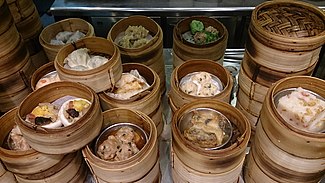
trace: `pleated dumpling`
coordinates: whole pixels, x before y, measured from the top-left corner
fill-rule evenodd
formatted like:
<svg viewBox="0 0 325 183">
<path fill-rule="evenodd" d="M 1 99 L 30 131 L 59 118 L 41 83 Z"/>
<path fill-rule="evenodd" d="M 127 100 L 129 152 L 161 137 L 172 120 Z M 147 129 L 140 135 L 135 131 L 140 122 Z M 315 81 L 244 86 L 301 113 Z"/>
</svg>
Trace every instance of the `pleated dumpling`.
<svg viewBox="0 0 325 183">
<path fill-rule="evenodd" d="M 90 58 L 89 54 L 88 53 L 89 50 L 86 48 L 81 48 L 79 49 L 78 49 L 69 54 L 65 59 L 64 62 L 70 69 L 75 70 L 85 70 L 87 67 L 87 62 Z"/>
</svg>

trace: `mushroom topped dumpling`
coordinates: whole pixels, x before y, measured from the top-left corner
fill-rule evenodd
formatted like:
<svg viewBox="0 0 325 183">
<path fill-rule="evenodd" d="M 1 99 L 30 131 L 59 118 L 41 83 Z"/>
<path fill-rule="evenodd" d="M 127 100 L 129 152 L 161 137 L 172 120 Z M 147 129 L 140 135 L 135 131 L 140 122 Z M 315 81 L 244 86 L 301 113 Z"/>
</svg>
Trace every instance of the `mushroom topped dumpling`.
<svg viewBox="0 0 325 183">
<path fill-rule="evenodd" d="M 88 100 L 80 98 L 76 98 L 67 101 L 63 103 L 58 114 L 58 115 L 64 126 L 68 126 L 72 124 L 78 120 L 87 112 L 90 107 L 91 103 Z"/>
<path fill-rule="evenodd" d="M 38 125 L 45 128 L 57 128 L 62 126 L 62 124 L 59 118 L 58 119 L 58 114 L 59 110 L 58 107 L 50 103 L 41 103 L 33 109 L 32 112 L 26 115 L 26 121 L 30 122 L 36 125 Z"/>
</svg>

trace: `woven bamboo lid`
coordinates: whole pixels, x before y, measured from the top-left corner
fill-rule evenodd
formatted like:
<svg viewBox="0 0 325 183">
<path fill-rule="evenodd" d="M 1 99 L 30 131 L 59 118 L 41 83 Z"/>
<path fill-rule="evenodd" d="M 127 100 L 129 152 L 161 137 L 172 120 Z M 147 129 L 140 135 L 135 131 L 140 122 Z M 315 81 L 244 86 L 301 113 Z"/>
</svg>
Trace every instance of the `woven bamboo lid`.
<svg viewBox="0 0 325 183">
<path fill-rule="evenodd" d="M 313 5 L 307 3 L 296 1 L 285 1 L 281 0 L 279 1 L 268 1 L 261 4 L 255 8 L 252 14 L 250 29 L 259 41 L 276 49 L 291 51 L 303 51 L 316 49 L 325 43 L 325 12 Z"/>
</svg>

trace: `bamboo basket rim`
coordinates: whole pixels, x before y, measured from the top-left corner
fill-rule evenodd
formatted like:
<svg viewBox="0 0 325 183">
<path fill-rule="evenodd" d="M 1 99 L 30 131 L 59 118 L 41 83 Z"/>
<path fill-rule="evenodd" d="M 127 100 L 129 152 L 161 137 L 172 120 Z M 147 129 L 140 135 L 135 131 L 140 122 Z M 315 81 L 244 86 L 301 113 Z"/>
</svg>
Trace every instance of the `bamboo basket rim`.
<svg viewBox="0 0 325 183">
<path fill-rule="evenodd" d="M 244 146 L 248 144 L 249 139 L 251 131 L 251 125 L 247 118 L 243 116 L 243 114 L 236 108 L 227 103 L 219 101 L 204 99 L 200 99 L 202 100 L 196 100 L 191 103 L 186 104 L 184 105 L 179 109 L 175 112 L 172 118 L 172 137 L 174 140 L 174 135 L 181 139 L 184 142 L 189 142 L 185 144 L 186 147 L 192 151 L 199 154 L 212 158 L 228 157 L 235 153 L 235 152 L 230 153 L 226 154 L 228 152 L 230 152 L 237 148 L 241 149 L 243 145 Z M 243 123 L 245 124 L 245 128 L 241 134 L 231 146 L 211 151 L 212 150 L 206 150 L 195 145 L 191 143 L 182 135 L 178 127 L 179 120 L 181 117 L 179 114 L 190 110 L 194 108 L 193 107 L 189 107 L 189 105 L 203 105 L 206 103 L 211 103 L 217 106 L 229 107 L 233 109 L 238 114 L 242 116 Z M 189 108 L 188 110 L 185 108 Z"/>
<path fill-rule="evenodd" d="M 175 91 L 176 89 L 177 93 L 181 93 L 187 97 L 193 100 L 198 99 L 210 99 L 219 97 L 223 92 L 231 83 L 232 78 L 227 77 L 229 75 L 229 71 L 226 69 L 220 64 L 211 60 L 207 59 L 190 59 L 192 60 L 188 60 L 175 68 L 172 73 L 171 78 L 176 78 L 175 82 L 171 83 L 171 85 L 175 85 Z M 209 64 L 213 66 L 219 67 L 227 76 L 226 76 L 227 79 L 225 83 L 222 82 L 222 79 L 221 81 L 224 86 L 223 85 L 223 90 L 218 94 L 214 96 L 202 97 L 193 96 L 186 93 L 181 90 L 179 86 L 178 88 L 180 82 L 179 79 L 181 79 L 178 74 L 178 71 L 191 64 L 202 64 L 206 65 Z M 207 72 L 208 71 L 205 71 L 203 72 Z M 212 73 L 209 72 L 211 75 Z M 182 77 L 184 77 L 183 75 Z"/>
<path fill-rule="evenodd" d="M 47 91 L 50 87 L 54 90 L 59 90 L 59 88 L 63 85 L 68 84 L 70 88 L 77 89 L 81 89 L 87 92 L 90 96 L 91 97 L 89 101 L 91 102 L 90 108 L 88 110 L 78 121 L 82 121 L 86 116 L 86 114 L 88 114 L 92 111 L 95 106 L 93 104 L 99 101 L 98 97 L 94 92 L 94 91 L 87 86 L 81 83 L 77 83 L 68 81 L 57 81 L 59 82 L 52 83 L 45 86 L 34 91 L 27 96 L 21 103 L 18 107 L 17 113 L 19 126 L 22 127 L 27 128 L 31 130 L 34 130 L 38 135 L 47 136 L 51 134 L 63 134 L 67 133 L 71 131 L 72 132 L 81 128 L 86 124 L 84 123 L 82 124 L 77 122 L 72 124 L 68 126 L 55 129 L 50 129 L 37 126 L 28 122 L 23 119 L 22 112 L 22 107 L 24 107 L 24 105 L 29 105 L 24 103 L 30 99 L 30 98 L 37 95 L 41 95 L 48 92 Z"/>
<path fill-rule="evenodd" d="M 202 16 L 196 15 L 198 16 L 193 16 L 185 18 L 177 22 L 177 23 L 173 30 L 173 35 L 181 41 L 184 45 L 185 46 L 187 46 L 195 48 L 206 48 L 211 47 L 221 42 L 226 38 L 228 37 L 228 32 L 226 28 L 220 21 L 215 18 L 214 18 L 207 16 Z M 213 23 L 220 28 L 220 27 L 223 29 L 217 29 L 218 28 L 214 26 L 214 28 L 216 28 L 221 34 L 217 40 L 211 43 L 200 45 L 194 44 L 187 41 L 184 41 L 182 37 L 182 33 L 186 32 L 186 30 L 190 30 L 190 21 L 192 21 L 193 20 L 197 20 L 202 21 L 203 24 L 206 24 L 205 27 L 208 25 L 213 24 Z M 179 27 L 184 24 L 188 24 L 188 29 L 184 30 L 180 29 Z M 210 21 L 209 23 L 203 22 L 203 20 Z"/>
<path fill-rule="evenodd" d="M 83 155 L 86 160 L 88 165 L 88 159 L 93 159 L 97 161 L 98 162 L 97 164 L 93 163 L 92 164 L 91 166 L 95 166 L 102 169 L 108 170 L 119 171 L 119 169 L 125 169 L 125 167 L 120 168 L 118 169 L 114 167 L 115 168 L 109 168 L 105 165 L 116 165 L 120 166 L 126 163 L 132 162 L 141 157 L 145 157 L 147 156 L 146 151 L 151 152 L 149 151 L 155 149 L 155 144 L 157 143 L 155 139 L 157 139 L 157 131 L 154 124 L 151 119 L 146 115 L 143 112 L 130 109 L 121 107 L 122 108 L 115 108 L 107 110 L 103 112 L 104 120 L 107 113 L 113 112 L 121 110 L 127 111 L 133 113 L 133 115 L 136 115 L 144 121 L 150 120 L 151 122 L 148 123 L 150 128 L 151 133 L 150 133 L 148 137 L 148 141 L 153 138 L 155 143 L 150 144 L 146 143 L 141 149 L 138 153 L 127 159 L 122 161 L 107 161 L 102 159 L 96 155 L 93 152 L 91 143 L 87 145 L 83 149 Z M 128 168 L 136 166 L 141 162 L 137 161 L 133 164 L 128 164 Z M 110 123 L 106 126 L 103 125 L 101 131 L 105 128 L 111 125 Z M 86 156 L 87 153 L 89 157 Z"/>
<path fill-rule="evenodd" d="M 274 102 L 273 98 L 276 94 L 276 93 L 280 91 L 278 88 L 280 86 L 285 85 L 282 83 L 284 83 L 291 80 L 295 80 L 300 81 L 304 80 L 305 81 L 309 81 L 310 83 L 314 82 L 311 80 L 316 80 L 322 82 L 324 82 L 324 80 L 317 78 L 309 76 L 293 76 L 295 77 L 290 77 L 282 79 L 277 82 L 269 89 L 270 95 L 267 94 L 266 99 L 269 100 L 269 101 L 271 105 L 271 109 L 273 110 L 274 116 L 279 119 L 280 123 L 277 123 L 281 126 L 291 131 L 296 132 L 296 135 L 301 137 L 305 137 L 309 138 L 310 137 L 314 139 L 314 140 L 318 140 L 320 141 L 325 138 L 325 133 L 315 133 L 304 131 L 294 127 L 285 121 L 276 110 L 276 106 Z M 284 86 L 284 89 L 291 88 L 288 86 Z M 297 82 L 297 87 L 299 86 L 299 82 Z M 307 89 L 312 91 L 312 88 Z"/>
<path fill-rule="evenodd" d="M 149 91 L 151 92 L 146 95 L 142 97 L 130 102 L 134 105 L 138 104 L 142 104 L 142 103 L 155 95 L 155 93 L 159 92 L 160 86 L 160 79 L 156 72 L 154 71 L 149 67 L 143 64 L 139 63 L 122 63 L 123 71 L 124 73 L 124 68 L 123 66 L 127 66 L 129 70 L 131 70 L 136 69 L 140 67 L 143 69 L 147 69 L 145 70 L 150 71 L 150 73 L 152 76 L 152 84 L 150 84 L 151 90 Z M 122 105 L 124 104 L 127 105 L 124 101 L 120 99 L 116 99 L 109 96 L 102 92 L 98 94 L 101 99 L 102 99 L 106 102 L 111 101 L 108 103 L 115 102 Z M 145 78 L 146 80 L 147 82 L 147 78 Z M 144 76 L 140 74 L 142 73 L 139 74 L 142 76 Z M 160 96 L 159 98 L 161 98 Z"/>
<path fill-rule="evenodd" d="M 56 26 L 60 25 L 62 23 L 70 22 L 72 24 L 71 22 L 73 21 L 78 21 L 78 22 L 88 26 L 88 28 L 91 28 L 86 32 L 82 32 L 85 33 L 85 37 L 91 36 L 90 35 L 90 33 L 94 32 L 94 29 L 92 25 L 88 22 L 80 18 L 69 18 L 55 22 L 54 23 L 47 26 L 42 30 L 39 36 L 39 41 L 45 43 L 45 45 L 48 44 L 50 44 L 50 40 L 47 40 L 43 38 L 43 35 L 48 33 L 46 32 L 52 30 L 49 30 Z M 50 49 L 60 49 L 60 48 L 65 45 L 51 45 Z M 61 30 L 59 32 L 65 30 L 61 27 L 63 26 L 60 26 Z"/>
<path fill-rule="evenodd" d="M 52 71 L 56 71 L 54 66 L 54 62 L 49 62 L 45 64 L 38 68 L 33 74 L 31 78 L 31 87 L 33 91 L 35 90 L 37 82 L 45 75 L 48 73 L 46 73 L 44 74 L 43 73 L 45 69 L 53 69 L 51 68 L 55 69 Z M 41 75 L 42 73 L 43 75 L 39 77 L 39 75 L 40 73 Z"/>
<path fill-rule="evenodd" d="M 113 38 L 112 35 L 112 31 L 118 27 L 125 22 L 129 22 L 131 20 L 135 18 L 140 18 L 138 19 L 149 21 L 147 22 L 153 25 L 154 25 L 153 30 L 149 30 L 149 34 L 151 32 L 155 34 L 151 36 L 154 37 L 146 44 L 138 48 L 125 48 L 116 44 L 116 45 L 120 50 L 122 52 L 138 52 L 148 48 L 153 47 L 154 43 L 157 42 L 158 38 L 163 36 L 159 34 L 163 33 L 162 32 L 161 29 L 157 23 L 152 19 L 149 17 L 141 15 L 131 15 L 133 16 L 126 17 L 118 21 L 113 25 L 108 33 L 107 38 L 108 39 L 112 41 L 115 45 L 115 41 L 116 37 Z M 141 23 L 137 24 L 137 22 L 133 24 L 136 25 L 141 25 L 139 24 Z M 147 30 L 148 30 L 148 28 L 144 26 Z M 122 32 L 121 30 L 120 34 Z M 123 30 L 124 31 L 127 29 Z"/>
<path fill-rule="evenodd" d="M 86 75 L 90 75 L 106 70 L 114 65 L 117 62 L 112 62 L 116 59 L 115 58 L 119 56 L 120 52 L 118 48 L 110 41 L 104 38 L 98 37 L 85 37 L 72 44 L 68 44 L 61 48 L 57 54 L 57 55 L 54 61 L 55 68 L 60 70 L 60 71 L 65 73 L 69 73 L 69 75 L 79 76 L 81 75 L 85 76 Z M 82 71 L 78 71 L 70 69 L 68 69 L 63 66 L 63 61 L 65 60 L 59 60 L 58 58 L 60 54 L 66 50 L 73 48 L 73 50 L 76 50 L 80 48 L 87 48 L 87 43 L 90 43 L 95 41 L 99 41 L 108 43 L 108 45 L 107 50 L 112 49 L 113 50 L 113 54 L 109 56 L 111 56 L 105 64 L 93 69 Z"/>
<path fill-rule="evenodd" d="M 255 8 L 252 13 L 251 21 L 251 25 L 255 28 L 258 33 L 268 40 L 272 41 L 273 40 L 283 42 L 302 44 L 309 44 L 312 42 L 317 42 L 320 38 L 324 44 L 325 40 L 325 30 L 321 33 L 315 36 L 310 37 L 296 38 L 289 37 L 274 33 L 266 31 L 256 22 L 258 22 L 257 17 L 257 12 L 258 12 L 263 8 L 274 5 L 280 5 L 297 6 L 302 8 L 307 9 L 315 14 L 317 13 L 321 18 L 325 25 L 325 12 L 313 5 L 305 2 L 299 1 L 294 1 L 279 0 L 275 1 L 267 1 L 262 3 L 255 7 Z"/>
</svg>

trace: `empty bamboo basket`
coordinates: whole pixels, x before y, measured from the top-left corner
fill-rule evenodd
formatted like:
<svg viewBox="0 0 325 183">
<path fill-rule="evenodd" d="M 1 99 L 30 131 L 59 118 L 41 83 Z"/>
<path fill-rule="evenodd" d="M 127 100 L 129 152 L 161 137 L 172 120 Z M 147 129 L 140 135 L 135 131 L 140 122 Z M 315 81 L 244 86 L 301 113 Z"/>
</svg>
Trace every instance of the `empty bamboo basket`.
<svg viewBox="0 0 325 183">
<path fill-rule="evenodd" d="M 317 64 L 322 45 L 325 43 L 325 13 L 320 9 L 310 4 L 297 1 L 281 1 L 269 1 L 262 3 L 255 8 L 252 13 L 251 20 L 248 32 L 248 37 L 240 75 L 238 79 L 242 98 L 239 102 L 243 108 L 256 117 L 260 114 L 257 108 L 253 112 L 248 110 L 244 103 L 242 94 L 245 93 L 245 101 L 250 103 L 255 106 L 256 102 L 263 103 L 267 88 L 271 87 L 271 85 L 281 79 L 288 77 L 305 75 L 311 76 Z M 256 124 L 257 121 L 251 121 L 251 124 Z"/>
<path fill-rule="evenodd" d="M 278 113 L 276 107 L 274 100 L 274 96 L 279 92 L 285 89 L 301 87 L 318 94 L 323 97 L 325 96 L 325 84 L 323 80 L 306 76 L 296 76 L 283 79 L 277 82 L 271 87 L 267 93 L 261 112 L 258 125 L 256 131 L 256 135 L 252 147 L 251 157 L 245 170 L 245 176 L 246 182 L 263 182 L 270 180 L 274 180 L 271 182 L 316 182 L 320 181 L 325 172 L 325 134 L 303 131 L 288 124 Z"/>
<path fill-rule="evenodd" d="M 50 25 L 49 25 L 43 29 L 39 37 L 39 41 L 43 48 L 47 56 L 49 61 L 54 61 L 56 56 L 59 51 L 64 45 L 51 45 L 50 42 L 59 32 L 66 31 L 76 32 L 77 30 L 85 34 L 86 37 L 94 36 L 94 29 L 92 25 L 86 21 L 78 18 L 69 18 L 54 23 Z"/>
<path fill-rule="evenodd" d="M 148 137 L 147 143 L 143 146 L 139 152 L 133 156 L 125 160 L 121 161 L 106 161 L 102 159 L 95 155 L 93 147 L 94 146 L 94 142 L 87 145 L 82 151 L 84 157 L 93 175 L 97 182 L 101 183 L 108 182 L 114 183 L 115 182 L 134 182 L 141 183 L 154 182 L 158 182 L 160 179 L 159 161 L 158 150 L 157 131 L 154 123 L 148 116 L 141 112 L 124 108 L 118 108 L 114 109 L 108 110 L 103 113 L 104 119 L 103 129 L 108 126 L 114 124 L 126 122 L 132 123 L 137 125 L 143 129 L 147 133 Z"/>
<path fill-rule="evenodd" d="M 114 24 L 110 30 L 108 34 L 107 39 L 115 43 L 119 48 L 121 52 L 122 63 L 141 63 L 149 67 L 155 71 L 159 75 L 160 81 L 160 88 L 163 93 L 166 90 L 165 85 L 165 67 L 163 53 L 163 33 L 161 28 L 155 21 L 148 17 L 144 16 L 137 15 L 135 16 L 131 16 L 123 19 Z M 130 26 L 140 26 L 140 25 L 147 29 L 152 38 L 147 44 L 138 48 L 124 48 L 120 46 L 116 43 L 116 38 L 124 31 Z"/>
<path fill-rule="evenodd" d="M 122 64 L 123 72 L 129 72 L 134 69 L 138 70 L 141 76 L 143 76 L 150 86 L 148 90 L 145 91 L 146 95 L 142 96 L 141 97 L 141 93 L 139 97 L 133 100 L 121 100 L 110 97 L 103 92 L 99 94 L 99 97 L 101 102 L 101 106 L 104 111 L 110 109 L 121 107 L 140 111 L 151 117 L 157 128 L 158 136 L 160 135 L 163 129 L 164 125 L 162 115 L 162 107 L 160 89 L 160 81 L 159 77 L 156 72 L 155 72 L 149 67 L 139 63 L 126 63 Z"/>
<path fill-rule="evenodd" d="M 213 18 L 201 16 L 193 16 L 184 19 L 178 22 L 173 31 L 173 63 L 174 67 L 176 67 L 184 62 L 188 60 L 195 59 L 208 59 L 217 62 L 222 65 L 223 61 L 224 54 L 227 46 L 228 36 L 228 32 L 226 28 L 222 23 L 217 20 Z M 202 22 L 205 27 L 210 26 L 216 28 L 219 32 L 219 39 L 215 42 L 204 45 L 197 45 L 189 42 L 183 39 L 182 34 L 190 30 L 190 24 L 192 20 L 198 20 Z"/>
<path fill-rule="evenodd" d="M 207 182 L 214 182 L 219 179 L 222 182 L 237 182 L 240 174 L 245 156 L 245 150 L 249 141 L 251 132 L 250 125 L 248 121 L 245 117 L 239 110 L 224 102 L 204 99 L 202 99 L 186 104 L 174 113 L 172 120 L 172 144 L 173 156 L 172 154 L 173 162 L 172 161 L 173 169 L 173 179 L 177 182 L 196 182 L 201 179 Z M 208 150 L 196 146 L 185 138 L 178 127 L 182 115 L 196 108 L 208 108 L 216 110 L 220 112 L 228 118 L 232 124 L 233 128 L 238 130 L 238 134 L 232 137 L 229 143 L 225 146 L 216 150 Z M 174 174 L 177 176 L 174 179 Z"/>
<path fill-rule="evenodd" d="M 48 62 L 50 63 L 47 63 L 42 66 L 36 70 L 33 74 L 31 78 L 31 87 L 33 91 L 36 90 L 36 86 L 38 82 L 42 77 L 51 72 L 56 71 L 55 68 L 54 63 L 52 62 Z"/>
<path fill-rule="evenodd" d="M 225 101 L 223 102 L 229 103 L 233 86 L 233 81 L 232 77 L 229 72 L 229 71 L 219 64 L 211 60 L 203 59 L 194 59 L 183 63 L 174 69 L 171 76 L 171 88 L 168 96 L 169 98 L 169 103 L 172 110 L 174 113 L 178 109 L 185 104 L 190 103 L 195 100 L 205 99 L 214 100 Z M 181 90 L 179 86 L 181 79 L 185 76 L 190 73 L 197 72 L 203 72 L 203 71 L 214 75 L 218 77 L 222 83 L 224 89 L 218 94 L 214 96 L 210 97 L 200 97 L 194 96 L 187 94 Z"/>
<path fill-rule="evenodd" d="M 120 80 L 122 73 L 122 65 L 121 61 L 120 52 L 118 48 L 110 41 L 106 39 L 98 37 L 88 37 L 80 40 L 73 44 L 69 44 L 63 47 L 58 53 L 54 63 L 56 69 L 60 79 L 70 81 L 82 83 L 88 86 L 93 89 L 96 93 L 111 89 L 114 87 L 116 81 Z M 91 53 L 95 54 L 105 55 L 105 57 L 108 57 L 108 62 L 96 68 L 90 70 L 80 71 L 72 70 L 64 67 L 64 60 L 70 53 L 79 48 L 88 48 Z"/>
<path fill-rule="evenodd" d="M 49 154 L 62 154 L 74 152 L 80 149 L 94 139 L 99 134 L 103 118 L 98 97 L 94 92 L 94 91 L 82 84 L 65 81 L 61 81 L 47 85 L 31 93 L 19 106 L 17 114 L 17 123 L 22 133 L 31 147 L 37 151 Z M 54 129 L 47 129 L 25 121 L 25 116 L 31 112 L 40 103 L 48 102 L 50 103 L 58 99 L 68 95 L 70 95 L 88 100 L 91 104 L 87 112 L 76 122 L 68 126 Z"/>
<path fill-rule="evenodd" d="M 15 108 L 4 114 L 0 119 L 0 125 L 1 123 L 0 131 L 1 129 L 0 138 L 0 144 L 3 144 L 0 148 L 0 156 L 7 170 L 15 174 L 21 174 L 26 175 L 39 173 L 50 168 L 58 163 L 63 159 L 64 155 L 53 155 L 45 154 L 38 152 L 33 149 L 28 150 L 24 151 L 17 151 L 6 148 L 3 145 L 7 143 L 7 139 L 10 132 L 13 128 L 15 126 L 15 122 L 16 118 L 17 108 Z"/>
</svg>

